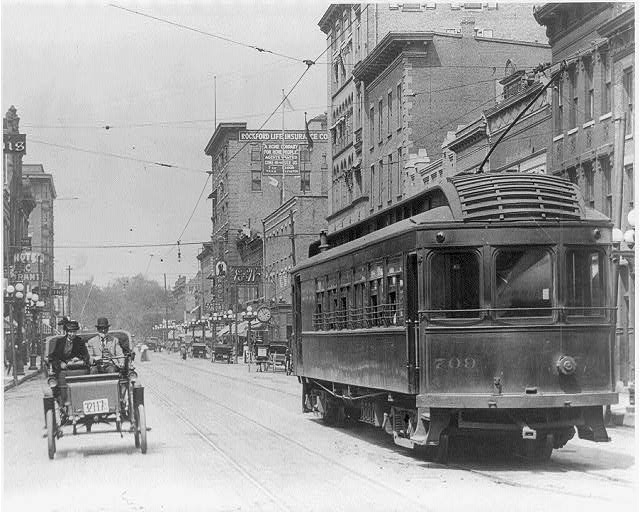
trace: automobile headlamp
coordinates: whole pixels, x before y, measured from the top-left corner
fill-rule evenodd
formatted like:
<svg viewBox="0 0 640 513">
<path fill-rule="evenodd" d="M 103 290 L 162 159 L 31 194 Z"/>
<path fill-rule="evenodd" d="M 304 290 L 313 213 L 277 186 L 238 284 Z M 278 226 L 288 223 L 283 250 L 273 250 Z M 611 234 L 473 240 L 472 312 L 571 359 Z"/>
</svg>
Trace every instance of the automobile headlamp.
<svg viewBox="0 0 640 513">
<path fill-rule="evenodd" d="M 53 387 L 57 386 L 57 381 L 55 377 L 51 376 L 50 376 L 47 381 L 49 387 L 53 388 Z"/>
<path fill-rule="evenodd" d="M 129 380 L 132 381 L 132 382 L 137 380 L 138 376 L 135 370 L 130 370 L 129 373 Z"/>
</svg>

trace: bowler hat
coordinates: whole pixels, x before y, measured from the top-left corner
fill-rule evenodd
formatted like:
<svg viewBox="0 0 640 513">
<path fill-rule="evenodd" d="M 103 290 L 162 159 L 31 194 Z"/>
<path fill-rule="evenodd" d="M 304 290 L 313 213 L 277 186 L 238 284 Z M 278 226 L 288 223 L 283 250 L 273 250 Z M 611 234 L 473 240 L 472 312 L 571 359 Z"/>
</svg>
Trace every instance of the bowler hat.
<svg viewBox="0 0 640 513">
<path fill-rule="evenodd" d="M 64 325 L 65 332 L 66 331 L 78 331 L 79 329 L 79 325 L 77 321 L 73 320 L 67 320 L 67 321 Z"/>
<path fill-rule="evenodd" d="M 69 321 L 69 320 L 67 316 L 63 316 L 61 320 L 56 324 L 59 326 L 65 326 Z"/>
<path fill-rule="evenodd" d="M 109 327 L 109 323 L 107 318 L 105 317 L 99 317 L 96 324 L 96 328 L 107 328 Z"/>
</svg>

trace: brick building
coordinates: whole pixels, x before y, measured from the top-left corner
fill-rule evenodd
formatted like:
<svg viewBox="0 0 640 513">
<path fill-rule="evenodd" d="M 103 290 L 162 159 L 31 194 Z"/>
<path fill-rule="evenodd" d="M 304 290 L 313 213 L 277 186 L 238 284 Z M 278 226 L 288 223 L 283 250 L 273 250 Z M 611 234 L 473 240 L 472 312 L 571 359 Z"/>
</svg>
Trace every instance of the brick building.
<svg viewBox="0 0 640 513">
<path fill-rule="evenodd" d="M 54 282 L 54 201 L 56 197 L 56 192 L 52 175 L 44 172 L 44 167 L 40 164 L 23 164 L 23 175 L 29 183 L 35 203 L 35 207 L 29 215 L 29 231 L 32 247 L 34 251 L 42 254 L 41 268 L 43 287 L 52 287 Z"/>
<path fill-rule="evenodd" d="M 225 310 L 229 308 L 240 311 L 243 305 L 260 297 L 262 290 L 262 220 L 281 205 L 282 184 L 284 175 L 284 202 L 295 195 L 326 195 L 327 157 L 327 137 L 326 116 L 322 115 L 309 120 L 308 127 L 313 146 L 309 146 L 305 130 L 284 130 L 285 141 L 282 146 L 282 130 L 248 130 L 246 123 L 219 123 L 204 152 L 212 158 L 212 191 L 208 198 L 212 200 L 212 257 L 215 263 L 211 300 L 220 304 Z"/>
<path fill-rule="evenodd" d="M 294 196 L 263 219 L 264 231 L 264 273 L 263 278 L 265 303 L 272 308 L 272 323 L 274 330 L 271 335 L 273 340 L 286 340 L 291 333 L 292 325 L 291 309 L 292 305 L 290 274 L 291 269 L 308 258 L 310 246 L 319 239 L 320 232 L 326 229 L 327 195 L 317 195 Z"/>
<path fill-rule="evenodd" d="M 502 90 L 496 97 L 495 104 L 483 110 L 475 120 L 448 133 L 442 147 L 442 174 L 446 177 L 457 173 L 477 171 L 494 143 L 500 138 L 511 123 L 527 106 L 548 82 L 548 77 L 538 73 L 520 70 L 510 74 L 498 82 Z M 548 136 L 551 125 L 551 101 L 552 89 L 548 88 L 527 110 L 523 116 L 494 149 L 490 157 L 483 167 L 483 172 L 499 172 L 506 171 L 547 173 L 547 158 Z M 441 177 L 424 170 L 423 183 L 429 187 Z"/>
<path fill-rule="evenodd" d="M 536 9 L 534 14 L 537 21 L 546 28 L 552 50 L 552 63 L 567 62 L 568 68 L 554 91 L 552 108 L 553 126 L 548 138 L 548 168 L 550 173 L 567 177 L 580 186 L 587 203 L 611 218 L 615 226 L 624 232 L 634 228 L 628 221 L 628 213 L 634 208 L 634 107 L 635 11 L 633 3 L 600 2 L 596 3 L 547 3 Z M 614 363 L 617 378 L 625 382 L 633 378 L 635 357 L 634 338 L 634 310 L 635 281 L 633 244 L 623 241 L 616 256 L 617 268 L 620 277 L 618 322 Z M 623 115 L 627 117 L 625 126 L 621 126 Z"/>
<path fill-rule="evenodd" d="M 410 159 L 426 155 L 429 159 L 440 158 L 439 145 L 450 126 L 440 127 L 446 115 L 450 119 L 479 99 L 490 97 L 494 93 L 491 78 L 511 60 L 521 67 L 539 64 L 548 54 L 545 35 L 531 15 L 531 5 L 492 3 L 392 3 L 388 4 L 338 4 L 330 6 L 319 23 L 331 47 L 332 55 L 327 74 L 332 149 L 331 184 L 329 192 L 329 231 L 334 232 L 368 217 L 417 192 L 419 184 L 408 180 L 403 168 Z M 381 145 L 378 132 L 384 132 Z"/>
</svg>

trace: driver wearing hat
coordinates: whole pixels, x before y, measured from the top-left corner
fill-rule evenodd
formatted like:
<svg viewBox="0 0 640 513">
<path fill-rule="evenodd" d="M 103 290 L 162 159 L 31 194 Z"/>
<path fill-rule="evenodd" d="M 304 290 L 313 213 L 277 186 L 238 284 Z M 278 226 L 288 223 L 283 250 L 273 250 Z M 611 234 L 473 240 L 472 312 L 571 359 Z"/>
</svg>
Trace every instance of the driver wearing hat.
<svg viewBox="0 0 640 513">
<path fill-rule="evenodd" d="M 99 317 L 95 326 L 99 334 L 88 340 L 87 347 L 91 364 L 99 363 L 99 370 L 106 372 L 117 372 L 116 365 L 124 363 L 121 359 L 124 354 L 118 338 L 108 333 L 109 327 L 109 323 L 107 317 Z"/>
</svg>

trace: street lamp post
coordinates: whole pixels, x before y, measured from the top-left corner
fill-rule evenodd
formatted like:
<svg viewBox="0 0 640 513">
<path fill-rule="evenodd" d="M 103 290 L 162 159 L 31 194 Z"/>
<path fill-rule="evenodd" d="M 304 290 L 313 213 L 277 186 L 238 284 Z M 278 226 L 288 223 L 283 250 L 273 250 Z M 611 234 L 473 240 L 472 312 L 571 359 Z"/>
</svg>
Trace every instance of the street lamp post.
<svg viewBox="0 0 640 513">
<path fill-rule="evenodd" d="M 247 331 L 247 348 L 249 355 L 248 362 L 245 355 L 245 363 L 251 363 L 253 359 L 253 346 L 251 338 L 251 322 L 256 318 L 256 314 L 253 310 L 252 306 L 248 305 L 246 311 L 242 313 L 243 320 L 245 320 L 248 322 Z"/>
<path fill-rule="evenodd" d="M 20 347 L 17 347 L 15 334 L 14 331 L 14 320 L 15 306 L 22 307 L 24 295 L 24 286 L 21 282 L 14 285 L 8 285 L 4 291 L 4 300 L 9 306 L 10 339 L 12 354 L 12 361 L 13 377 L 14 383 L 17 383 L 17 378 L 18 374 L 24 374 L 24 370 L 22 360 L 20 353 Z"/>
<path fill-rule="evenodd" d="M 39 314 L 44 308 L 44 301 L 40 300 L 38 294 L 29 292 L 26 295 L 25 312 L 29 312 L 31 316 L 30 342 L 29 347 L 30 351 L 29 356 L 29 370 L 37 370 L 37 355 L 40 342 Z"/>
</svg>

